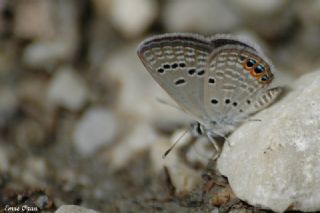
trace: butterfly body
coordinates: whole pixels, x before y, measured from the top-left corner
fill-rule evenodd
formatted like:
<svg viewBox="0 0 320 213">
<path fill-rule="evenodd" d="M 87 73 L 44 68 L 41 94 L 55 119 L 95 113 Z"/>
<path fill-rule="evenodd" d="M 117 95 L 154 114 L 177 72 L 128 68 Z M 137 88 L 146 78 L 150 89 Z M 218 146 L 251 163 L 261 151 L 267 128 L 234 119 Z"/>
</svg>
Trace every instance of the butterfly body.
<svg viewBox="0 0 320 213">
<path fill-rule="evenodd" d="M 140 58 L 146 68 L 152 76 L 158 83 L 178 104 L 182 109 L 200 123 L 209 137 L 224 136 L 231 132 L 252 114 L 264 108 L 273 102 L 277 96 L 281 93 L 281 88 L 277 87 L 271 88 L 270 84 L 274 77 L 273 73 L 274 69 L 268 60 L 257 46 L 247 41 L 228 35 L 220 35 L 208 37 L 193 34 L 175 33 L 151 37 L 142 42 L 139 46 L 137 51 Z"/>
</svg>

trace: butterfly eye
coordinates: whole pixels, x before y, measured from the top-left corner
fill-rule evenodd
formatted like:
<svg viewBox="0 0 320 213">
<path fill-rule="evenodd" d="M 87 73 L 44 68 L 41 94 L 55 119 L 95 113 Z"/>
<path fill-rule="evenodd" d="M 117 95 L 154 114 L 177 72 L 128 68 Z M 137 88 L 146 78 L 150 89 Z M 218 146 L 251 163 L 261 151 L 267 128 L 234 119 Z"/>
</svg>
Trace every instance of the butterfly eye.
<svg viewBox="0 0 320 213">
<path fill-rule="evenodd" d="M 246 67 L 251 67 L 257 62 L 255 60 L 251 59 L 248 60 L 246 65 L 248 66 Z"/>
</svg>

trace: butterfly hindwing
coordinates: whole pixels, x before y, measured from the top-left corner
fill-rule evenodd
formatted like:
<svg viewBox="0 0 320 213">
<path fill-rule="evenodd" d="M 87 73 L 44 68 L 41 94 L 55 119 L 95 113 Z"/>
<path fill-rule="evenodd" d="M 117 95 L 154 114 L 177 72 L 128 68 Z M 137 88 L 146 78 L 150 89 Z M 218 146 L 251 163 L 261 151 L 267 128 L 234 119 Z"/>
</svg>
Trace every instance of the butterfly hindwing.
<svg viewBox="0 0 320 213">
<path fill-rule="evenodd" d="M 208 74 L 207 78 L 213 78 L 216 82 L 211 85 L 208 83 L 204 90 L 205 96 L 204 100 L 206 101 L 205 106 L 207 106 L 206 111 L 209 112 L 210 119 L 217 120 L 219 123 L 228 125 L 240 123 L 251 114 L 260 110 L 270 104 L 280 92 L 280 90 L 270 90 L 270 84 L 273 78 L 271 68 L 263 55 L 253 49 L 249 49 L 243 45 L 229 45 L 217 49 L 212 52 L 209 58 L 208 65 Z M 260 105 L 256 102 L 260 100 Z M 211 100 L 217 100 L 214 102 Z"/>
</svg>

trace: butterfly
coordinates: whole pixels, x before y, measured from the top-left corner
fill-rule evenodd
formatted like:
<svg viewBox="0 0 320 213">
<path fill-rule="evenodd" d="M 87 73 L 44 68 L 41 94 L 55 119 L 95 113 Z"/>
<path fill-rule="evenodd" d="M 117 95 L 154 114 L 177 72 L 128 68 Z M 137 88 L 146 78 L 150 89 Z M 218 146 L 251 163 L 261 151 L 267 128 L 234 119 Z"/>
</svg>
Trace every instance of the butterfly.
<svg viewBox="0 0 320 213">
<path fill-rule="evenodd" d="M 170 34 L 156 35 L 141 42 L 137 49 L 137 54 L 148 71 L 157 83 L 176 101 L 180 108 L 192 117 L 198 122 L 197 128 L 208 136 L 212 142 L 217 137 L 223 137 L 230 133 L 243 122 L 247 120 L 249 116 L 259 111 L 273 103 L 282 91 L 282 87 L 272 87 L 271 84 L 274 78 L 274 68 L 258 46 L 242 38 L 224 34 L 206 37 L 201 35 L 188 33 L 168 33 Z"/>
</svg>

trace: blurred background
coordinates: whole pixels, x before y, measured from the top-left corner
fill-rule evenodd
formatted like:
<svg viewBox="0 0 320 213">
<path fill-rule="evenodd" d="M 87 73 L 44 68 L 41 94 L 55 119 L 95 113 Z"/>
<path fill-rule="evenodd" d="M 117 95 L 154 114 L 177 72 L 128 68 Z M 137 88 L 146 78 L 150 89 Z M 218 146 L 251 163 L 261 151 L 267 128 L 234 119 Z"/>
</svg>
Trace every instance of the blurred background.
<svg viewBox="0 0 320 213">
<path fill-rule="evenodd" d="M 54 211 L 63 204 L 81 205 L 102 212 L 163 212 L 198 211 L 174 201 L 172 194 L 185 194 L 198 186 L 203 166 L 208 158 L 200 159 L 201 154 L 188 152 L 181 158 L 174 154 L 166 162 L 160 157 L 170 145 L 171 138 L 180 134 L 180 128 L 188 127 L 190 120 L 187 116 L 169 106 L 159 103 L 157 99 L 166 95 L 151 78 L 136 55 L 136 46 L 144 39 L 151 35 L 169 32 L 193 32 L 208 35 L 219 33 L 229 33 L 246 36 L 259 44 L 281 74 L 293 79 L 319 68 L 320 62 L 320 1 L 274 0 L 134 0 L 0 0 L 0 208 L 8 204 L 15 206 L 27 204 L 42 210 Z M 162 169 L 165 164 L 170 169 Z"/>
</svg>

